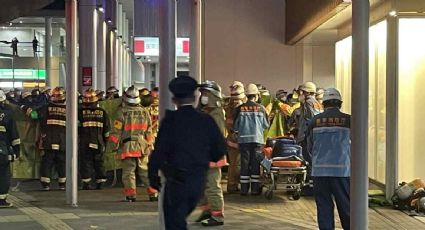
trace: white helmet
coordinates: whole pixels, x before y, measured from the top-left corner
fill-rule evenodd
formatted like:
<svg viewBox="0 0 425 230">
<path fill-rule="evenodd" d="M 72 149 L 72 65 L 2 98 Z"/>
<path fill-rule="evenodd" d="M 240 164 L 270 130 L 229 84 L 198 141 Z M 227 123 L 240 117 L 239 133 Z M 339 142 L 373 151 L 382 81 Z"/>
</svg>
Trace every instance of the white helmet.
<svg viewBox="0 0 425 230">
<path fill-rule="evenodd" d="M 316 93 L 316 84 L 312 82 L 306 82 L 302 84 L 299 88 L 299 89 L 309 93 Z"/>
<path fill-rule="evenodd" d="M 237 99 L 243 99 L 247 96 L 245 96 L 245 91 L 243 83 L 239 81 L 234 81 L 230 88 L 231 97 Z"/>
<path fill-rule="evenodd" d="M 0 89 L 0 102 L 4 102 L 6 99 L 6 95 L 3 90 Z"/>
<path fill-rule="evenodd" d="M 340 93 L 337 89 L 333 88 L 327 88 L 329 89 L 325 90 L 324 94 L 323 99 L 324 102 L 330 100 L 337 100 L 342 101 L 342 98 Z"/>
<path fill-rule="evenodd" d="M 248 84 L 245 94 L 248 95 L 259 95 L 259 91 L 257 86 L 255 84 L 249 83 L 251 84 Z"/>
<path fill-rule="evenodd" d="M 133 85 L 126 89 L 126 90 L 123 98 L 126 103 L 136 105 L 140 104 L 141 98 L 140 100 L 139 92 L 138 88 Z"/>
</svg>

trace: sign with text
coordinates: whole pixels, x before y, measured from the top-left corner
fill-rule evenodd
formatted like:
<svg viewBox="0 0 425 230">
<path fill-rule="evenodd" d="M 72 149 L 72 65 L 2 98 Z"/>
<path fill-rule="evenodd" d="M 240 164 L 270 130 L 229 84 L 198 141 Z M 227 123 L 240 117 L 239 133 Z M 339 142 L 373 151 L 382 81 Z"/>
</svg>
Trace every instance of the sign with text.
<svg viewBox="0 0 425 230">
<path fill-rule="evenodd" d="M 159 55 L 159 38 L 157 37 L 135 37 L 134 40 L 134 54 L 137 56 L 143 56 L 158 57 Z M 189 57 L 190 49 L 190 38 L 177 38 L 176 41 L 176 56 L 179 57 Z"/>
<path fill-rule="evenodd" d="M 0 79 L 13 79 L 32 80 L 36 80 L 40 79 L 41 80 L 45 80 L 46 76 L 46 70 L 42 69 L 39 70 L 35 69 L 0 69 Z"/>
<path fill-rule="evenodd" d="M 92 72 L 92 67 L 82 67 L 82 85 L 85 86 L 92 86 L 92 77 L 93 79 Z"/>
</svg>

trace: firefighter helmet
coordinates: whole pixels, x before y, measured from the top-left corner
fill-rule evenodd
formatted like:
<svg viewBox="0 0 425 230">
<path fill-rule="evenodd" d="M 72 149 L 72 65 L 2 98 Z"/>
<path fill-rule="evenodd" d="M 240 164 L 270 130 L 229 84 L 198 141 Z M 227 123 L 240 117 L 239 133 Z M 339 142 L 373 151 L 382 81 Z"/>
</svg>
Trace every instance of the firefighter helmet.
<svg viewBox="0 0 425 230">
<path fill-rule="evenodd" d="M 323 98 L 323 101 L 335 100 L 342 101 L 342 98 L 340 93 L 337 89 L 333 88 L 328 88 L 330 89 L 325 90 Z"/>
<path fill-rule="evenodd" d="M 108 88 L 106 93 L 106 97 L 109 98 L 118 98 L 119 96 L 119 91 L 116 87 L 112 86 Z"/>
<path fill-rule="evenodd" d="M 63 87 L 58 87 L 54 88 L 51 92 L 51 95 L 50 100 L 53 102 L 61 102 L 65 101 L 66 97 L 65 95 L 65 91 Z"/>
<path fill-rule="evenodd" d="M 126 90 L 124 94 L 124 101 L 129 104 L 135 105 L 140 104 L 140 98 L 138 88 L 133 85 L 126 89 Z"/>
<path fill-rule="evenodd" d="M 304 92 L 311 93 L 316 93 L 316 84 L 312 82 L 306 82 L 302 84 L 299 88 L 299 90 L 306 91 Z"/>
<path fill-rule="evenodd" d="M 86 104 L 93 103 L 97 102 L 99 99 L 97 95 L 96 91 L 91 88 L 90 88 L 86 90 L 82 96 L 82 102 Z"/>
<path fill-rule="evenodd" d="M 246 95 L 259 95 L 260 93 L 258 88 L 255 84 L 249 83 L 251 84 L 248 84 L 246 92 Z"/>
<path fill-rule="evenodd" d="M 237 99 L 243 99 L 247 96 L 245 96 L 245 91 L 243 83 L 239 81 L 234 81 L 232 85 L 230 87 L 230 93 L 232 98 Z"/>
<path fill-rule="evenodd" d="M 218 98 L 222 99 L 221 88 L 215 81 L 206 80 L 208 81 L 203 82 L 200 86 L 200 91 L 207 91 L 209 92 Z"/>
<path fill-rule="evenodd" d="M 150 91 L 146 88 L 144 88 L 140 90 L 139 91 L 140 96 L 145 96 L 150 95 Z"/>
</svg>

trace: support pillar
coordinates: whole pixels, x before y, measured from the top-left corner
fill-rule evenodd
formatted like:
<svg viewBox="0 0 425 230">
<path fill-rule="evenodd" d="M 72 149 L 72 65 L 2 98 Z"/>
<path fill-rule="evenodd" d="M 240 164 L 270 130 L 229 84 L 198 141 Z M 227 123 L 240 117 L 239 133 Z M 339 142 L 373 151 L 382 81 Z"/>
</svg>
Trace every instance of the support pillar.
<svg viewBox="0 0 425 230">
<path fill-rule="evenodd" d="M 203 46 L 202 25 L 203 25 L 202 21 L 203 15 L 203 5 L 202 7 L 203 1 L 201 0 L 192 0 L 192 12 L 191 27 L 190 50 L 190 76 L 197 80 L 198 82 L 202 82 L 202 70 L 203 62 L 202 64 Z"/>
<path fill-rule="evenodd" d="M 387 58 L 386 71 L 387 75 L 386 82 L 386 179 L 385 184 L 386 186 L 385 191 L 386 197 L 389 202 L 398 184 L 398 62 L 398 18 L 390 16 L 387 19 Z"/>
<path fill-rule="evenodd" d="M 352 26 L 353 30 L 352 55 L 352 95 L 356 95 L 352 100 L 351 138 L 351 195 L 350 205 L 351 227 L 352 230 L 368 230 L 368 116 L 369 84 L 368 80 L 369 68 L 369 0 L 357 0 L 352 2 Z"/>
<path fill-rule="evenodd" d="M 51 87 L 53 87 L 51 80 L 51 53 L 52 33 L 52 18 L 50 17 L 46 17 L 45 20 L 45 37 L 44 52 L 45 62 L 46 76 L 45 80 L 46 84 L 46 86 Z"/>
<path fill-rule="evenodd" d="M 67 67 L 66 102 L 67 100 L 66 107 L 67 120 L 66 131 L 66 175 L 67 179 L 66 184 L 66 202 L 76 208 L 78 201 L 78 143 L 77 120 L 78 101 L 77 100 L 77 88 L 78 84 L 77 77 L 78 76 L 77 69 L 77 63 L 78 63 L 76 50 L 77 50 L 77 0 L 66 0 L 65 12 L 66 16 L 66 31 Z"/>
<path fill-rule="evenodd" d="M 79 88 L 80 92 L 92 87 L 96 87 L 97 83 L 97 41 L 96 37 L 97 31 L 97 14 L 96 10 L 97 4 L 96 0 L 79 0 L 79 8 L 78 6 L 79 14 L 79 67 Z M 92 81 L 92 85 L 83 86 L 83 68 L 91 68 Z"/>
<path fill-rule="evenodd" d="M 159 64 L 160 62 L 159 83 L 160 93 L 160 97 L 159 114 L 161 119 L 163 118 L 166 110 L 169 109 L 174 109 L 175 107 L 172 103 L 172 97 L 171 93 L 168 89 L 168 85 L 170 81 L 176 77 L 176 36 L 177 32 L 176 19 L 176 0 L 160 0 L 160 21 L 159 25 L 160 49 Z"/>
<path fill-rule="evenodd" d="M 104 20 L 104 13 L 98 11 L 97 28 L 97 84 L 94 88 L 105 91 L 106 89 L 106 54 L 106 24 Z"/>
</svg>

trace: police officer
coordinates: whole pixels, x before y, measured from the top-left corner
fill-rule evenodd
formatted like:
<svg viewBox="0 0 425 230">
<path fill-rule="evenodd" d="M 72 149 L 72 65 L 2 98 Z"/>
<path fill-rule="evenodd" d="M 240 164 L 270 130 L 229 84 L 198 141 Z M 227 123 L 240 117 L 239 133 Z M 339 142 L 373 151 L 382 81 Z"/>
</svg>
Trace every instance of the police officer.
<svg viewBox="0 0 425 230">
<path fill-rule="evenodd" d="M 299 112 L 299 119 L 297 123 L 298 129 L 296 141 L 303 149 L 307 150 L 307 141 L 305 137 L 309 123 L 314 116 L 324 111 L 321 104 L 316 100 L 316 85 L 312 82 L 306 82 L 300 86 L 298 90 L 298 98 L 301 104 Z M 311 178 L 311 167 L 310 165 L 307 169 L 306 185 L 303 189 L 303 195 L 312 195 L 313 191 L 313 182 Z M 303 151 L 303 156 L 306 161 L 311 164 L 311 157 L 309 151 Z"/>
<path fill-rule="evenodd" d="M 260 163 L 261 159 L 259 157 L 262 153 L 262 148 L 264 144 L 264 130 L 269 127 L 268 118 L 266 110 L 263 106 L 257 103 L 260 93 L 256 85 L 250 83 L 247 87 L 246 94 L 248 98 L 248 101 L 240 106 L 236 111 L 234 129 L 238 134 L 238 142 L 241 155 L 241 169 L 240 173 L 241 193 L 242 196 L 246 196 L 251 188 L 251 195 L 261 195 L 260 172 Z"/>
<path fill-rule="evenodd" d="M 165 229 L 182 230 L 187 228 L 186 218 L 193 210 L 202 196 L 209 166 L 209 162 L 216 162 L 220 160 L 226 152 L 226 147 L 223 135 L 212 117 L 204 113 L 199 112 L 194 109 L 195 97 L 194 93 L 198 86 L 197 82 L 193 78 L 186 76 L 181 76 L 172 80 L 169 85 L 169 89 L 174 94 L 173 101 L 178 107 L 177 111 L 167 111 L 160 127 L 154 150 L 150 158 L 149 165 L 149 175 L 151 187 L 161 188 L 161 193 L 160 210 L 165 223 Z M 159 171 L 163 174 L 163 181 L 161 186 Z"/>
<path fill-rule="evenodd" d="M 324 92 L 323 104 L 325 108 L 324 112 L 313 117 L 312 121 L 309 126 L 307 136 L 309 152 L 312 152 L 312 173 L 314 184 L 314 194 L 316 202 L 318 215 L 318 223 L 320 229 L 335 229 L 334 216 L 334 198 L 338 211 L 343 229 L 350 229 L 350 138 L 350 122 L 351 116 L 340 112 L 342 101 L 339 91 L 331 87 Z"/>
<path fill-rule="evenodd" d="M 227 165 L 226 159 L 224 158 L 217 162 L 210 162 L 210 169 L 208 170 L 206 186 L 203 198 L 200 203 L 202 210 L 200 217 L 195 222 L 201 222 L 203 226 L 218 226 L 224 224 L 224 204 L 223 191 L 221 185 L 221 176 L 222 178 L 221 168 Z M 215 81 L 206 81 L 200 85 L 201 98 L 200 96 L 199 110 L 210 115 L 214 120 L 224 137 L 226 132 L 225 121 L 225 116 L 222 104 L 222 99 L 221 88 Z"/>
<path fill-rule="evenodd" d="M 99 107 L 98 106 L 98 98 L 96 93 L 93 89 L 89 89 L 84 92 L 82 101 L 83 103 L 78 115 L 80 124 L 79 130 L 80 160 L 81 158 L 80 173 L 83 183 L 82 190 L 91 190 L 90 184 L 93 174 L 93 168 L 96 181 L 96 189 L 102 189 L 102 184 L 106 182 L 106 176 L 103 164 L 104 160 L 104 153 L 108 136 L 109 138 L 110 125 L 108 116 L 105 110 Z"/>
<path fill-rule="evenodd" d="M 40 124 L 40 135 L 39 146 L 42 151 L 42 155 L 40 171 L 41 176 L 40 181 L 42 186 L 42 190 L 46 191 L 50 190 L 51 177 L 53 165 L 58 173 L 59 190 L 65 190 L 66 176 L 65 172 L 66 162 L 66 144 L 65 140 L 66 130 L 65 126 L 66 120 L 65 91 L 63 87 L 57 87 L 52 90 L 49 103 L 41 108 L 33 110 L 31 107 L 23 105 L 21 108 L 31 119 L 39 120 Z"/>
<path fill-rule="evenodd" d="M 3 90 L 0 90 L 0 208 L 6 208 L 14 206 L 6 201 L 10 185 L 10 163 L 19 158 L 20 154 L 20 140 L 18 134 L 15 120 L 13 118 L 12 110 L 6 106 L 6 96 Z"/>
<path fill-rule="evenodd" d="M 121 159 L 122 171 L 122 179 L 124 186 L 125 201 L 130 202 L 136 202 L 136 178 L 135 174 L 136 170 L 140 178 L 145 185 L 148 185 L 147 174 L 147 168 L 148 154 L 153 143 L 153 137 L 151 131 L 151 120 L 148 111 L 140 106 L 140 99 L 139 90 L 134 86 L 130 86 L 125 92 L 123 98 L 123 106 L 118 108 L 115 119 L 109 139 L 109 143 L 111 144 L 113 149 L 120 149 L 119 155 L 119 159 Z M 147 187 L 147 192 L 151 201 L 157 200 L 157 190 L 151 187 Z"/>
<path fill-rule="evenodd" d="M 238 187 L 239 183 L 240 169 L 240 155 L 239 148 L 237 140 L 237 134 L 234 132 L 233 127 L 235 118 L 234 116 L 237 108 L 241 105 L 246 102 L 246 97 L 243 83 L 238 81 L 234 81 L 230 87 L 230 95 L 231 93 L 229 104 L 225 107 L 226 123 L 226 129 L 228 134 L 226 139 L 228 150 L 228 160 L 229 165 L 227 175 L 228 179 L 227 186 L 227 193 L 239 193 L 239 189 Z"/>
</svg>

